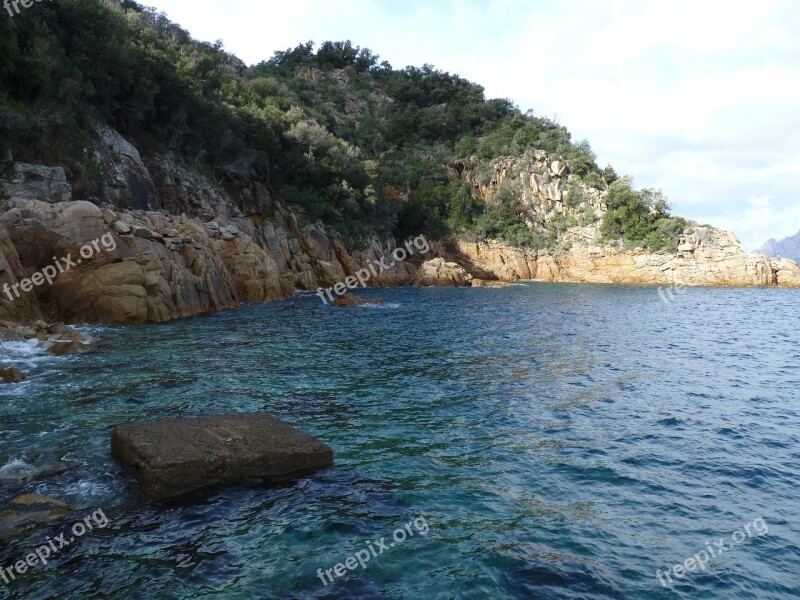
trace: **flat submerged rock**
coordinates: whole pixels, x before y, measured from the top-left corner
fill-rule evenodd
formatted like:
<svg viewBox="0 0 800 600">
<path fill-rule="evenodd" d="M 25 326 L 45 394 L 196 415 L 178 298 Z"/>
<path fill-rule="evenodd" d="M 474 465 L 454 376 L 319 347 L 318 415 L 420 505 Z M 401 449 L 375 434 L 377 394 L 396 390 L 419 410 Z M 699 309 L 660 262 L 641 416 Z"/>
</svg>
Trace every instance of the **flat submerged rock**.
<svg viewBox="0 0 800 600">
<path fill-rule="evenodd" d="M 282 482 L 333 465 L 333 451 L 328 445 L 267 413 L 261 412 L 146 421 L 121 425 L 113 430 L 111 438 L 113 456 L 138 480 L 143 497 L 148 501 L 169 498 L 198 490 L 232 484 Z"/>
</svg>

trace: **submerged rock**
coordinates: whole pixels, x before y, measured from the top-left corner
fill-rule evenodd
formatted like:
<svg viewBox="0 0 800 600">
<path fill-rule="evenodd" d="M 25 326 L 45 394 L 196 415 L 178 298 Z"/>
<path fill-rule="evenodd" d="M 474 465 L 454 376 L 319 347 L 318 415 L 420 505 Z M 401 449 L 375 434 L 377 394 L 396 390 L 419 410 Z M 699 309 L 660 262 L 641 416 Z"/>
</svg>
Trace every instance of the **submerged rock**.
<svg viewBox="0 0 800 600">
<path fill-rule="evenodd" d="M 474 279 L 470 282 L 471 287 L 487 287 L 498 288 L 509 287 L 511 284 L 507 282 L 494 280 Z"/>
<path fill-rule="evenodd" d="M 78 341 L 57 341 L 55 342 L 50 342 L 45 345 L 45 349 L 51 354 L 58 357 L 75 354 L 83 354 L 92 350 L 92 345 Z"/>
<path fill-rule="evenodd" d="M 26 494 L 13 499 L 0 512 L 0 539 L 15 536 L 70 514 L 73 510 L 66 504 L 57 500 L 32 494 Z"/>
<path fill-rule="evenodd" d="M 343 307 L 355 307 L 363 305 L 376 304 L 383 304 L 385 299 L 378 299 L 366 300 L 354 294 L 346 294 L 332 301 L 332 306 Z"/>
<path fill-rule="evenodd" d="M 120 425 L 112 433 L 112 453 L 125 469 L 137 479 L 144 499 L 149 501 L 173 497 L 197 490 L 231 484 L 280 482 L 333 465 L 333 451 L 329 446 L 264 412 L 161 420 Z"/>
<path fill-rule="evenodd" d="M 20 370 L 15 368 L 10 368 L 8 369 L 0 369 L 0 380 L 9 383 L 20 383 L 25 379 L 24 376 Z"/>
</svg>

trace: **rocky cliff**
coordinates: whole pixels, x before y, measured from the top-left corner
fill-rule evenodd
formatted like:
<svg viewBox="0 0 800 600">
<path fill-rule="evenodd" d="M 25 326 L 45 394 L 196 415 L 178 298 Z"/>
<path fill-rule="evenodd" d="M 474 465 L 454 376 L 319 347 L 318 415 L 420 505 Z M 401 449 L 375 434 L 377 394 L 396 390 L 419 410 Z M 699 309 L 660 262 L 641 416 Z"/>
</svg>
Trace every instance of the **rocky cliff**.
<svg viewBox="0 0 800 600">
<path fill-rule="evenodd" d="M 800 287 L 800 265 L 788 259 L 772 259 L 743 252 L 737 240 L 731 233 L 708 228 L 702 228 L 681 239 L 682 251 L 676 254 L 664 253 L 651 253 L 641 249 L 625 250 L 600 245 L 578 244 L 567 250 L 556 252 L 530 252 L 496 241 L 483 242 L 457 241 L 457 252 L 450 257 L 466 267 L 475 277 L 505 281 L 532 279 L 549 282 L 575 282 L 631 284 L 674 284 L 704 286 L 730 286 L 753 287 L 763 286 Z"/>
<path fill-rule="evenodd" d="M 303 211 L 272 197 L 262 184 L 247 179 L 247 173 L 240 174 L 226 190 L 164 157 L 153 157 L 147 165 L 136 149 L 110 129 L 102 128 L 94 154 L 102 170 L 104 198 L 74 200 L 63 168 L 17 164 L 5 185 L 0 217 L 0 320 L 23 323 L 38 319 L 78 322 L 158 322 L 236 306 L 242 301 L 260 302 L 290 297 L 297 288 L 308 290 L 331 286 L 388 255 L 395 246 L 375 241 L 363 250 L 349 251 L 338 237 L 319 223 L 309 223 Z M 410 283 L 416 271 L 412 263 L 399 263 L 376 274 L 369 282 L 373 288 Z M 37 276 L 59 266 L 56 278 L 36 284 Z"/>
<path fill-rule="evenodd" d="M 731 232 L 690 224 L 678 238 L 676 247 L 658 253 L 639 247 L 627 247 L 620 243 L 611 244 L 603 242 L 599 223 L 607 209 L 606 194 L 571 177 L 566 165 L 541 151 L 534 151 L 522 157 L 496 159 L 485 165 L 479 160 L 457 161 L 452 174 L 470 184 L 473 193 L 489 205 L 500 202 L 509 195 L 520 199 L 524 218 L 530 228 L 553 232 L 557 237 L 556 242 L 543 249 L 531 250 L 520 249 L 499 241 L 471 241 L 463 238 L 457 240 L 457 251 L 450 258 L 466 266 L 476 278 L 507 280 L 532 279 L 553 282 L 580 282 L 642 284 L 672 284 L 714 286 L 765 286 L 800 287 L 800 265 L 788 259 L 773 259 L 743 252 L 736 236 Z"/>
<path fill-rule="evenodd" d="M 62 168 L 17 163 L 3 186 L 4 197 L 0 210 L 0 320 L 28 323 L 41 318 L 47 321 L 144 323 L 164 321 L 237 306 L 241 301 L 258 302 L 285 299 L 298 289 L 311 290 L 335 284 L 388 257 L 396 242 L 373 240 L 366 249 L 352 250 L 321 222 L 310 222 L 304 211 L 277 198 L 242 164 L 221 187 L 167 156 L 143 157 L 115 131 L 100 127 L 97 146 L 91 149 L 102 177 L 102 198 L 73 199 L 73 190 Z M 542 281 L 800 287 L 800 268 L 795 262 L 743 253 L 734 234 L 707 227 L 690 227 L 680 238 L 676 250 L 656 252 L 601 243 L 597 221 L 606 209 L 603 192 L 571 181 L 567 166 L 537 151 L 523 158 L 495 160 L 488 169 L 478 161 L 454 163 L 451 175 L 469 183 L 473 193 L 489 204 L 503 201 L 501 191 L 510 190 L 521 198 L 530 229 L 559 227 L 557 244 L 546 249 L 525 250 L 497 241 L 471 241 L 458 237 L 449 247 L 439 244 L 427 264 L 418 256 L 377 272 L 368 285 L 375 287 L 402 285 L 463 285 L 472 279 L 510 281 L 535 278 Z"/>
</svg>

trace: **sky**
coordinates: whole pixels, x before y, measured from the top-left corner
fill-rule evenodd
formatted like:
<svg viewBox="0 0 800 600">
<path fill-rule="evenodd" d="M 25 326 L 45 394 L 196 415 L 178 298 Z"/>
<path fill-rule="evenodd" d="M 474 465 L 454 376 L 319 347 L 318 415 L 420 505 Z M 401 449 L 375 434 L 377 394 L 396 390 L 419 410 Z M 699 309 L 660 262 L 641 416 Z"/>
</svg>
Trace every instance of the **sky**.
<svg viewBox="0 0 800 600">
<path fill-rule="evenodd" d="M 430 64 L 483 85 L 487 98 L 507 97 L 521 108 L 556 120 L 572 132 L 574 140 L 588 139 L 601 167 L 611 163 L 618 173 L 632 176 L 637 187 L 658 187 L 668 196 L 675 214 L 734 231 L 746 250 L 754 250 L 772 237 L 781 239 L 800 231 L 800 37 L 800 4 L 794 0 L 605 1 L 469 0 L 293 0 L 277 2 L 260 0 L 140 0 L 166 14 L 201 41 L 222 40 L 226 49 L 251 65 L 299 43 L 350 40 L 356 45 L 369 48 L 397 68 Z"/>
</svg>

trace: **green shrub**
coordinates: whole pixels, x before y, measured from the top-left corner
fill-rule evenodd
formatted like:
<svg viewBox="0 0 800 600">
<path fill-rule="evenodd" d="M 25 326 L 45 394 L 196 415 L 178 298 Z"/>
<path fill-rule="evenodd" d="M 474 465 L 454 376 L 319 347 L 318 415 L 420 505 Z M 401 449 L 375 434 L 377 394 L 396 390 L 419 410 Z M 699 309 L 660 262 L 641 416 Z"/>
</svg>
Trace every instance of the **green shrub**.
<svg viewBox="0 0 800 600">
<path fill-rule="evenodd" d="M 608 210 L 604 215 L 601 230 L 605 240 L 621 240 L 630 245 L 647 247 L 653 250 L 662 250 L 672 248 L 674 241 L 688 225 L 687 220 L 669 216 L 669 205 L 661 192 L 653 189 L 633 190 L 630 178 L 621 178 L 610 185 L 606 199 Z"/>
</svg>

